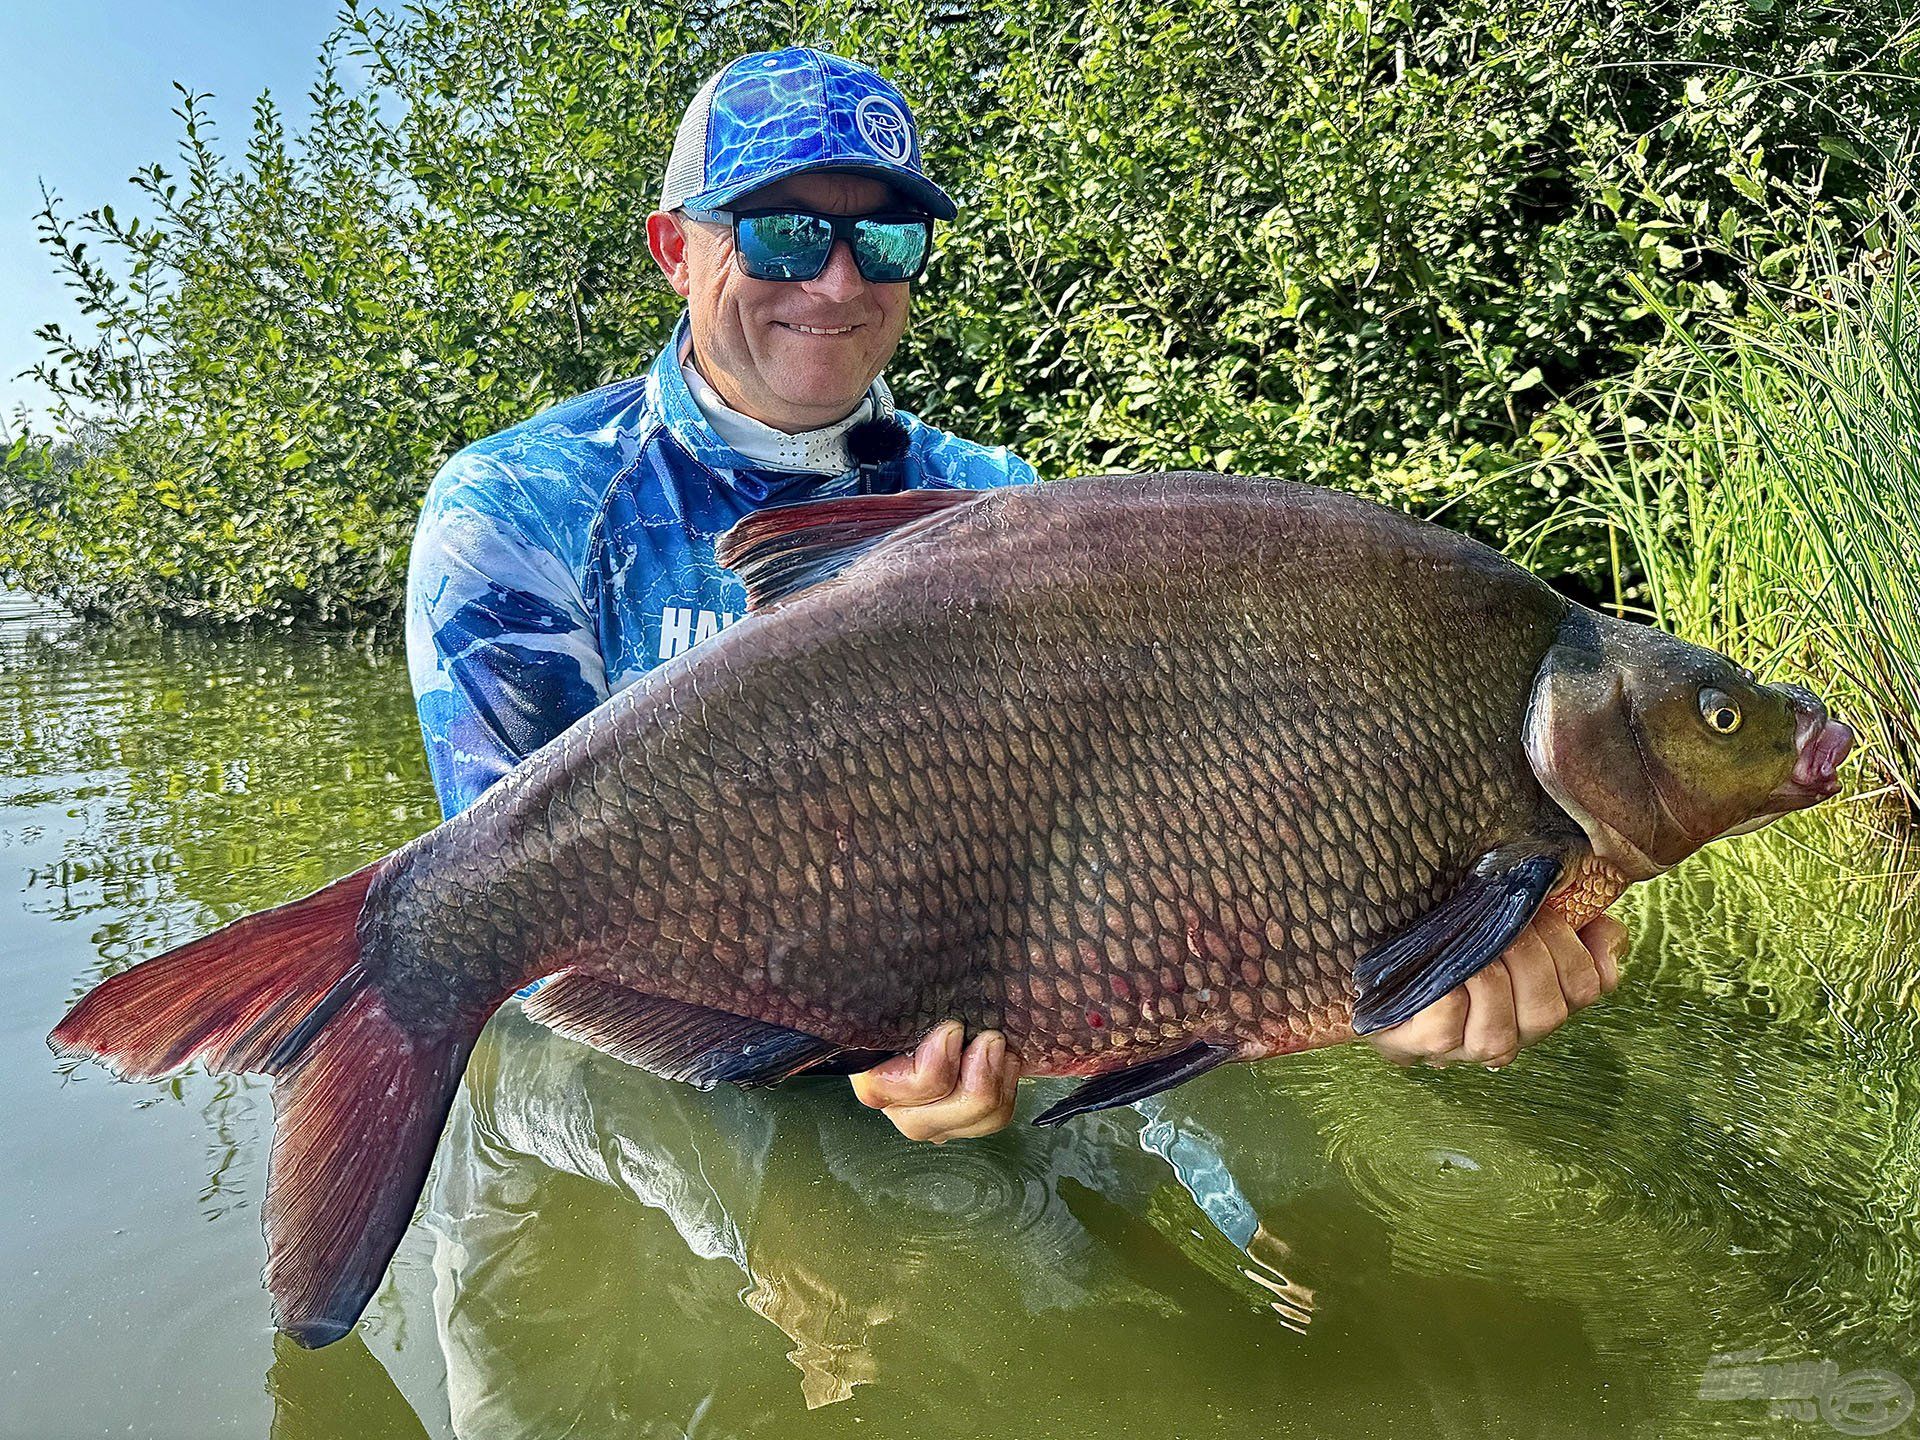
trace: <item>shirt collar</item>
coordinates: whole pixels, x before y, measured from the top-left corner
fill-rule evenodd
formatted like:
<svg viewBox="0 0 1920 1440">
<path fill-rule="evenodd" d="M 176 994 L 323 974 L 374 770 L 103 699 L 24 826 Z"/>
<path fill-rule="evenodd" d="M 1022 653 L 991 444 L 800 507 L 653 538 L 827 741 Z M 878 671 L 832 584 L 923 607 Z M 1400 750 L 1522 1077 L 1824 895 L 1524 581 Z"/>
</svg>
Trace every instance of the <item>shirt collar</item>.
<svg viewBox="0 0 1920 1440">
<path fill-rule="evenodd" d="M 779 493 L 802 485 L 822 494 L 822 477 L 833 472 L 774 463 L 736 448 L 720 433 L 695 400 L 680 360 L 682 348 L 690 343 L 690 317 L 683 311 L 671 338 L 652 365 L 648 375 L 649 399 L 664 428 L 686 453 L 750 503 L 758 505 Z M 890 391 L 883 381 L 876 378 L 860 408 L 840 424 L 846 429 L 865 415 L 893 415 L 894 407 Z M 838 477 L 852 479 L 844 463 L 844 440 L 835 435 L 841 461 Z M 772 432 L 784 440 L 801 439 Z"/>
<path fill-rule="evenodd" d="M 683 380 L 694 403 L 721 442 L 759 466 L 834 475 L 849 469 L 845 433 L 873 413 L 872 395 L 866 395 L 849 415 L 829 426 L 796 433 L 783 432 L 730 407 L 699 372 L 688 343 L 678 349 Z"/>
</svg>

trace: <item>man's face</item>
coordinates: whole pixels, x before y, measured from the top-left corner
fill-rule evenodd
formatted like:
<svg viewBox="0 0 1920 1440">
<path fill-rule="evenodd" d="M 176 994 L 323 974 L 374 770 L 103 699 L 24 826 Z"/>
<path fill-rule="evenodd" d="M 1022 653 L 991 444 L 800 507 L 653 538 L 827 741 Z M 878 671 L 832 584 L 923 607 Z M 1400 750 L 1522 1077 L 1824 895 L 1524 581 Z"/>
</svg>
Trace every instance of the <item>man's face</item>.
<svg viewBox="0 0 1920 1440">
<path fill-rule="evenodd" d="M 792 433 L 833 423 L 850 413 L 891 357 L 906 327 L 910 284 L 873 284 L 860 277 L 848 245 L 837 241 L 822 274 L 807 282 L 761 281 L 743 274 L 735 263 L 731 231 L 725 224 L 695 222 L 678 213 L 656 212 L 649 218 L 649 246 L 677 292 L 688 300 L 694 357 L 701 373 L 730 406 L 773 427 Z M 790 203 L 826 214 L 864 214 L 898 207 L 884 182 L 864 176 L 809 172 L 764 187 L 733 203 L 742 210 Z"/>
</svg>

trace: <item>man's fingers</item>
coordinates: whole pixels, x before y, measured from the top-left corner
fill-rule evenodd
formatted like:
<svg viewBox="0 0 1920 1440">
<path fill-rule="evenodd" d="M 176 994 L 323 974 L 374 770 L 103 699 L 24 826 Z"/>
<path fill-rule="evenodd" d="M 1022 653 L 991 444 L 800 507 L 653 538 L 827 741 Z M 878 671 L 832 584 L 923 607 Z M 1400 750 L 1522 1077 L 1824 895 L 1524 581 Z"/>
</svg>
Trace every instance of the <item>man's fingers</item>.
<svg viewBox="0 0 1920 1440">
<path fill-rule="evenodd" d="M 873 1069 L 850 1077 L 857 1098 L 868 1107 L 884 1109 L 896 1105 L 912 1106 L 930 1103 L 951 1093 L 960 1078 L 963 1028 L 959 1021 L 947 1021 L 931 1030 L 912 1054 L 897 1057 Z"/>
<path fill-rule="evenodd" d="M 1629 933 L 1625 924 L 1610 915 L 1603 914 L 1592 920 L 1578 932 L 1581 942 L 1592 954 L 1600 980 L 1602 995 L 1611 994 L 1619 982 L 1618 960 L 1626 951 Z"/>
<path fill-rule="evenodd" d="M 1543 913 L 1544 919 L 1527 925 L 1502 955 L 1511 980 L 1519 1047 L 1528 1046 L 1564 1023 L 1570 1014 L 1570 1000 L 1563 993 L 1563 977 L 1577 962 L 1562 953 L 1570 950 L 1586 960 L 1585 948 L 1560 916 Z M 1598 972 L 1591 972 L 1591 983 L 1597 994 Z"/>
<path fill-rule="evenodd" d="M 1469 1005 L 1466 990 L 1457 988 L 1400 1024 L 1367 1036 L 1369 1043 L 1391 1063 L 1403 1066 L 1456 1050 L 1462 1044 Z"/>
<path fill-rule="evenodd" d="M 978 1108 L 992 1108 L 999 1103 L 1006 1053 L 1005 1039 L 997 1032 L 989 1031 L 981 1034 L 969 1045 L 962 1066 L 959 1096 Z"/>
<path fill-rule="evenodd" d="M 1005 1055 L 1001 1068 L 1001 1086 L 999 1096 L 1001 1110 L 1005 1117 L 1005 1123 L 1010 1123 L 1017 1103 L 1020 1066 L 1017 1058 L 1009 1052 Z"/>
<path fill-rule="evenodd" d="M 1485 1065 L 1503 1065 L 1512 1059 L 1519 1046 L 1512 979 L 1505 960 L 1496 960 L 1465 981 L 1468 998 L 1468 1012 L 1463 1043 L 1458 1051 L 1438 1059 L 1437 1063 L 1444 1064 L 1456 1060 Z"/>
<path fill-rule="evenodd" d="M 1543 940 L 1550 955 L 1556 986 L 1570 1015 L 1599 999 L 1603 992 L 1601 978 L 1596 959 L 1585 942 L 1558 912 L 1543 908 L 1530 926 Z"/>
<path fill-rule="evenodd" d="M 906 1138 L 938 1142 L 991 1134 L 1003 1128 L 1011 1120 L 1015 1090 L 1006 1072 L 1018 1070 L 1008 1054 L 1004 1038 L 996 1032 L 985 1032 L 969 1043 L 960 1071 L 959 1083 L 950 1094 L 926 1104 L 887 1106 L 887 1116 Z"/>
<path fill-rule="evenodd" d="M 1557 911 L 1542 909 L 1497 960 L 1401 1025 L 1365 1037 L 1384 1058 L 1399 1066 L 1422 1060 L 1438 1068 L 1461 1062 L 1497 1067 L 1509 1063 L 1520 1050 L 1562 1026 L 1571 1014 L 1614 990 L 1619 981 L 1617 958 L 1625 949 L 1628 933 L 1623 923 L 1603 914 L 1576 932 Z"/>
</svg>

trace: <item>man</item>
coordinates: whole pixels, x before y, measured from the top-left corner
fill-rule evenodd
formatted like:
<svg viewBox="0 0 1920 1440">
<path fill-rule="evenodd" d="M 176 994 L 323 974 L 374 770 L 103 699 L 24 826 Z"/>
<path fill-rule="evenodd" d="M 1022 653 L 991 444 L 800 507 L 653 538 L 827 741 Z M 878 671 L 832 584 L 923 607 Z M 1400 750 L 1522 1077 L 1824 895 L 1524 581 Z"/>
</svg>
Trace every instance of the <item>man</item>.
<svg viewBox="0 0 1920 1440">
<path fill-rule="evenodd" d="M 524 757 L 655 665 L 709 638 L 744 612 L 743 587 L 714 561 L 715 538 L 754 508 L 852 493 L 1030 483 L 1034 471 L 1003 448 L 976 446 L 896 410 L 880 375 L 905 332 L 911 283 L 924 267 L 934 221 L 954 218 L 954 202 L 923 173 L 915 124 L 901 94 L 874 70 L 817 50 L 791 49 L 745 56 L 720 69 L 695 96 L 676 134 L 659 209 L 648 218 L 650 252 L 688 308 L 649 373 L 578 397 L 460 451 L 431 484 L 412 556 L 407 616 L 409 662 L 430 763 L 444 811 L 457 814 Z M 1371 1039 L 1394 1062 L 1501 1064 L 1614 985 L 1622 927 L 1601 919 L 1580 935 L 1545 915 L 1496 963 L 1418 1016 Z M 908 1055 L 854 1078 L 855 1092 L 911 1138 L 941 1140 L 992 1133 L 1011 1119 L 1018 1069 L 998 1033 L 967 1037 L 950 1021 Z"/>
</svg>

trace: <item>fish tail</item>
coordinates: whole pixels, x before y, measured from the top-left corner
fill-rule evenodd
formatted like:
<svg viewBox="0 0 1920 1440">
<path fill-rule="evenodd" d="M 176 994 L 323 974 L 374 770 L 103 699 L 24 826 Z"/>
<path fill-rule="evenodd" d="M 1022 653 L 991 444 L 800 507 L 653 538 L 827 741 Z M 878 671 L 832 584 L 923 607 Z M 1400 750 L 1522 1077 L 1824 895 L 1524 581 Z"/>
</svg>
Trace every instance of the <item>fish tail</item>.
<svg viewBox="0 0 1920 1440">
<path fill-rule="evenodd" d="M 278 1327 L 309 1348 L 330 1343 L 349 1331 L 373 1293 L 412 1215 L 466 1059 L 486 1015 L 453 1017 L 443 1033 L 417 1034 L 395 1021 L 362 967 L 358 920 L 379 862 L 300 900 L 257 914 L 111 978 L 86 995 L 48 1037 L 57 1053 L 98 1058 L 122 1078 L 154 1080 L 196 1060 L 213 1070 L 272 1074 L 276 1119 L 264 1213 L 268 1257 L 266 1273 Z"/>
</svg>

